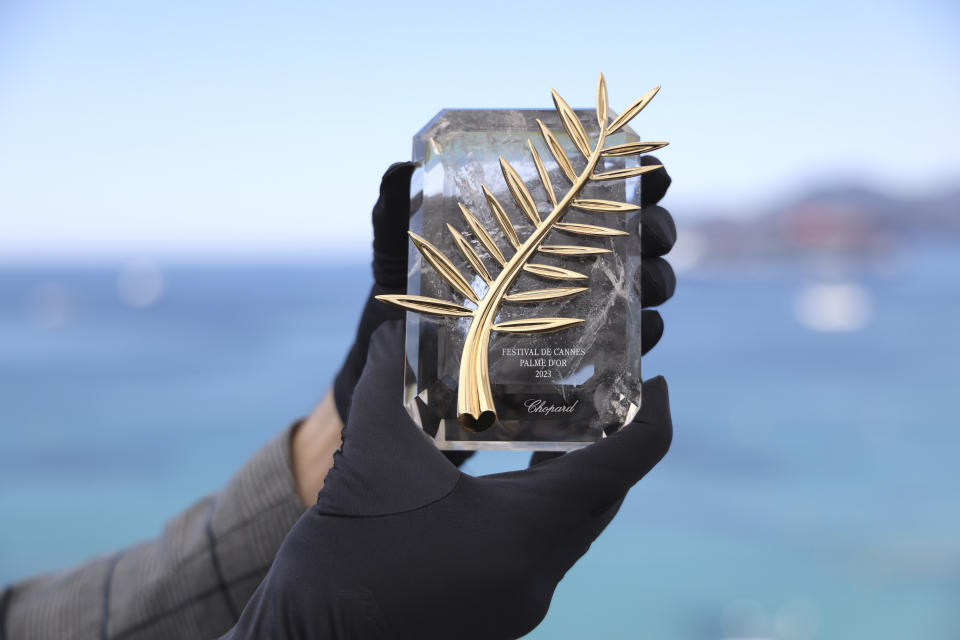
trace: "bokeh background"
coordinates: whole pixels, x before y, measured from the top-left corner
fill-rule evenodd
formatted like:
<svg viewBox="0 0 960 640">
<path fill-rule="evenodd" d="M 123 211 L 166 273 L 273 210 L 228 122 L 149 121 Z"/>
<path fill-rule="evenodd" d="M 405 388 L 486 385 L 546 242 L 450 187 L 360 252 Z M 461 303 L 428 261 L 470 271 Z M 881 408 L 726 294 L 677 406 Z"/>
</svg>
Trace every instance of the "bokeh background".
<svg viewBox="0 0 960 640">
<path fill-rule="evenodd" d="M 679 275 L 677 294 L 663 309 L 667 333 L 643 367 L 670 380 L 676 435 L 671 453 L 631 494 L 617 519 L 560 585 L 549 615 L 532 638 L 960 638 L 960 428 L 956 408 L 960 377 L 960 7 L 955 2 L 655 3 L 400 3 L 72 2 L 8 0 L 0 4 L 0 584 L 156 535 L 166 518 L 218 486 L 262 443 L 312 406 L 327 388 L 343 357 L 369 283 L 369 213 L 383 168 L 410 155 L 410 137 L 442 107 L 547 107 L 552 85 L 574 105 L 592 105 L 596 74 L 604 70 L 615 110 L 658 83 L 665 88 L 632 126 L 645 138 L 672 141 L 659 155 L 675 179 L 665 204 L 682 230 L 672 261 Z M 522 466 L 522 456 L 485 453 L 467 463 L 474 474 Z"/>
</svg>

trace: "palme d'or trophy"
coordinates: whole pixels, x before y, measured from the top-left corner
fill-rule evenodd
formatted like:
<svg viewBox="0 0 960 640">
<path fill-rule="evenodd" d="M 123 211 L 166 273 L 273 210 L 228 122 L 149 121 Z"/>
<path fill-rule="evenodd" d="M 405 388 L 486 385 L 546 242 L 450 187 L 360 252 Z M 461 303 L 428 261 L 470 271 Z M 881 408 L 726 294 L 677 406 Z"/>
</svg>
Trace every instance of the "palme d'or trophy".
<svg viewBox="0 0 960 640">
<path fill-rule="evenodd" d="M 666 142 L 644 142 L 626 125 L 652 100 L 659 86 L 641 97 L 618 116 L 610 111 L 603 74 L 598 80 L 596 110 L 574 110 L 553 90 L 554 110 L 443 110 L 414 137 L 414 160 L 418 165 L 411 184 L 410 255 L 407 294 L 377 296 L 383 301 L 406 309 L 404 401 L 411 418 L 443 449 L 507 449 L 568 450 L 585 446 L 633 419 L 640 403 L 640 175 L 661 165 L 640 166 L 639 155 L 666 146 Z"/>
</svg>

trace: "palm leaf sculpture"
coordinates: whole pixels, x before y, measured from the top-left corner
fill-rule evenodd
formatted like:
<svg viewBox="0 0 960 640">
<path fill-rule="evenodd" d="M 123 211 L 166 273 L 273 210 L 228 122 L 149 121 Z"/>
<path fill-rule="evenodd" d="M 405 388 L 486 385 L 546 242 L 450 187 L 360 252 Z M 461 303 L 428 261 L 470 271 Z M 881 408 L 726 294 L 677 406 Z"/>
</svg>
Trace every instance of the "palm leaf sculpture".
<svg viewBox="0 0 960 640">
<path fill-rule="evenodd" d="M 657 169 L 662 165 L 637 166 L 596 173 L 595 169 L 602 157 L 619 157 L 645 153 L 666 146 L 666 142 L 636 142 L 604 148 L 605 139 L 627 124 L 649 103 L 659 90 L 659 85 L 636 101 L 612 122 L 608 122 L 608 104 L 605 80 L 602 73 L 598 79 L 596 116 L 599 126 L 598 140 L 593 146 L 576 114 L 556 92 L 551 90 L 555 106 L 567 135 L 586 160 L 585 168 L 578 174 L 555 136 L 541 121 L 536 120 L 547 147 L 571 186 L 559 200 L 541 158 L 529 139 L 528 146 L 543 187 L 553 208 L 546 216 L 542 217 L 530 192 L 514 168 L 501 157 L 500 164 L 508 188 L 519 209 L 533 225 L 533 232 L 522 242 L 502 206 L 485 185 L 482 189 L 492 214 L 514 251 L 509 260 L 477 219 L 463 204 L 459 206 L 470 231 L 501 269 L 495 277 L 489 272 L 472 246 L 452 225 L 447 226 L 458 249 L 471 268 L 489 285 L 486 294 L 481 299 L 450 259 L 428 241 L 413 232 L 408 234 L 423 257 L 453 289 L 477 306 L 475 310 L 453 302 L 416 295 L 379 295 L 378 299 L 415 312 L 440 316 L 473 318 L 461 354 L 458 391 L 458 423 L 472 431 L 484 431 L 494 424 L 496 417 L 489 376 L 488 347 L 492 331 L 511 333 L 543 333 L 561 330 L 583 322 L 582 318 L 540 317 L 496 322 L 498 311 L 503 303 L 528 303 L 573 297 L 588 288 L 572 286 L 509 292 L 521 271 L 560 281 L 583 281 L 589 276 L 564 268 L 530 262 L 536 252 L 560 256 L 585 257 L 608 253 L 608 249 L 574 245 L 543 245 L 543 241 L 552 229 L 589 237 L 622 236 L 627 232 L 607 227 L 559 221 L 570 207 L 595 213 L 624 213 L 640 209 L 636 205 L 615 201 L 578 198 L 582 190 L 589 182 L 631 178 Z"/>
</svg>

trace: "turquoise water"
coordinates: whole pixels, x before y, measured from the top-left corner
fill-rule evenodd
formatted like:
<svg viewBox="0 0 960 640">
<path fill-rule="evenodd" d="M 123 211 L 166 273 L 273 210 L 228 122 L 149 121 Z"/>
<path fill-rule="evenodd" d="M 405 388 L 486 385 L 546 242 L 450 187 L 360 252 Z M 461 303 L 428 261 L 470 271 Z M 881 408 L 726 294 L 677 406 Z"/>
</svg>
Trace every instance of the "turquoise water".
<svg viewBox="0 0 960 640">
<path fill-rule="evenodd" d="M 922 246 L 905 249 L 881 264 L 832 266 L 758 263 L 700 268 L 681 277 L 676 297 L 663 309 L 668 333 L 644 365 L 648 375 L 663 373 L 670 383 L 676 436 L 669 456 L 633 490 L 616 520 L 560 585 L 548 616 L 533 638 L 948 638 L 960 638 L 960 433 L 956 407 L 960 384 L 960 246 Z M 157 533 L 166 518 L 203 493 L 214 490 L 261 444 L 323 395 L 351 340 L 354 323 L 370 282 L 366 264 L 252 267 L 163 267 L 164 294 L 149 308 L 127 307 L 117 295 L 118 268 L 0 268 L 0 583 L 62 566 Z M 813 331 L 801 325 L 794 310 L 797 297 L 808 285 L 839 277 L 861 287 L 870 305 L 863 328 L 846 332 Z M 468 472 L 484 473 L 523 465 L 521 455 L 485 453 L 468 462 Z"/>
</svg>

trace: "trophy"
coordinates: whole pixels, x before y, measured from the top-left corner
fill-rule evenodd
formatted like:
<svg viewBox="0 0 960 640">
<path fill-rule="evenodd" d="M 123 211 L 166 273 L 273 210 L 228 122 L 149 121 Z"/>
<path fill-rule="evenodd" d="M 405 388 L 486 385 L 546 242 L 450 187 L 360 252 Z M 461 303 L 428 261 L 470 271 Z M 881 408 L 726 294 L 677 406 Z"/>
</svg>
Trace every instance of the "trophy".
<svg viewBox="0 0 960 640">
<path fill-rule="evenodd" d="M 383 301 L 406 309 L 404 402 L 411 417 L 442 449 L 507 449 L 568 450 L 585 446 L 630 421 L 640 405 L 640 251 L 639 176 L 661 165 L 640 166 L 638 155 L 664 147 L 666 142 L 643 142 L 627 125 L 652 99 L 660 88 L 652 89 L 618 116 L 610 111 L 603 74 L 598 81 L 595 110 L 574 110 L 553 90 L 554 110 L 443 110 L 414 137 L 413 159 L 418 165 L 411 183 L 410 253 L 407 294 L 377 296 Z"/>
</svg>

